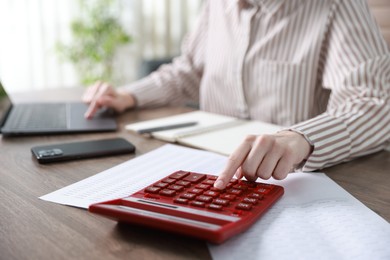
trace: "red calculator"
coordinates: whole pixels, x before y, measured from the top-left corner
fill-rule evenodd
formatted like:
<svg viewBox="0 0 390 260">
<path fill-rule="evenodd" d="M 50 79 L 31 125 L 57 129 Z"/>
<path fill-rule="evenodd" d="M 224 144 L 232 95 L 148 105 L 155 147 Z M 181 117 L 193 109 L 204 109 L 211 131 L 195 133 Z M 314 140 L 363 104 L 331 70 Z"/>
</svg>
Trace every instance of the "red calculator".
<svg viewBox="0 0 390 260">
<path fill-rule="evenodd" d="M 247 229 L 283 195 L 284 191 L 283 187 L 276 185 L 232 179 L 224 190 L 213 188 L 213 184 L 218 177 L 206 174 L 184 171 L 177 171 L 147 187 L 127 197 L 91 205 L 88 211 L 123 222 L 128 222 L 191 236 L 215 243 L 221 243 L 227 239 Z"/>
</svg>

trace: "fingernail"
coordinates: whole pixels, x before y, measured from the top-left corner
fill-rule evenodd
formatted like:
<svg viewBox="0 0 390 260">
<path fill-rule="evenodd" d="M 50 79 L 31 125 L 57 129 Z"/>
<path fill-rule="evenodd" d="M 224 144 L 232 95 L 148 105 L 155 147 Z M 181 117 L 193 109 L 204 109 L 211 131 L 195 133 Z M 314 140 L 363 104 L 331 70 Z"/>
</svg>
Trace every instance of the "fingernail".
<svg viewBox="0 0 390 260">
<path fill-rule="evenodd" d="M 223 189 L 224 186 L 224 182 L 222 180 L 218 180 L 214 183 L 214 187 L 219 189 Z"/>
</svg>

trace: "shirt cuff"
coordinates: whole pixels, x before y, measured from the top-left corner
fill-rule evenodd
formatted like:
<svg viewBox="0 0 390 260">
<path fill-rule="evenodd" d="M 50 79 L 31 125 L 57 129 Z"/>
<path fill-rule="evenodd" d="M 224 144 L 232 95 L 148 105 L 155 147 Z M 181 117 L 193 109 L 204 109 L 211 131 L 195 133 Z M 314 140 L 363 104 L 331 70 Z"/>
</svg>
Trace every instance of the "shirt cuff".
<svg viewBox="0 0 390 260">
<path fill-rule="evenodd" d="M 341 119 L 333 117 L 327 114 L 323 114 L 314 118 L 295 125 L 289 128 L 289 130 L 301 133 L 313 147 L 312 153 L 307 159 L 302 168 L 303 171 L 312 171 L 324 168 L 347 160 L 351 154 L 351 139 L 346 125 Z"/>
<path fill-rule="evenodd" d="M 137 107 L 143 107 L 160 106 L 165 103 L 164 92 L 163 94 L 160 87 L 156 87 L 156 83 L 154 79 L 150 76 L 145 78 L 144 78 L 135 82 L 131 84 L 119 87 L 120 89 L 125 91 L 131 94 L 135 99 Z"/>
</svg>

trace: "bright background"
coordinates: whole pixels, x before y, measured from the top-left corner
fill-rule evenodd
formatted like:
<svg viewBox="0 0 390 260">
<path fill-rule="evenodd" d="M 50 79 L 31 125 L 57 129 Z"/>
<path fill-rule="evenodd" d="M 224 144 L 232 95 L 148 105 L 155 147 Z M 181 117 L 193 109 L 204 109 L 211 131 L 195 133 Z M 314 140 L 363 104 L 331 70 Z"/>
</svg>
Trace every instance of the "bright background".
<svg viewBox="0 0 390 260">
<path fill-rule="evenodd" d="M 79 86 L 80 82 L 71 63 L 65 63 L 61 61 L 55 49 L 57 41 L 67 43 L 71 41 L 70 22 L 80 14 L 78 0 L 0 0 L 0 76 L 3 83 L 9 92 L 15 92 L 53 88 Z M 133 37 L 134 41 L 130 45 L 121 47 L 115 61 L 116 76 L 121 84 L 127 83 L 137 79 L 142 60 L 177 56 L 180 52 L 180 44 L 184 36 L 194 24 L 201 5 L 202 0 L 114 0 L 119 9 L 118 16 L 127 33 Z"/>
</svg>

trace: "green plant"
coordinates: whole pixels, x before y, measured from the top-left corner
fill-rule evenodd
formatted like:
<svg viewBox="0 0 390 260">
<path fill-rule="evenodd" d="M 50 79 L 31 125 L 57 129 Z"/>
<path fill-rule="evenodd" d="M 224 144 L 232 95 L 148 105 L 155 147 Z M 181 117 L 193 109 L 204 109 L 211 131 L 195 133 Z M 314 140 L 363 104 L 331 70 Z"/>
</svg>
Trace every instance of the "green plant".
<svg viewBox="0 0 390 260">
<path fill-rule="evenodd" d="M 83 84 L 88 85 L 98 80 L 114 82 L 113 75 L 113 62 L 115 54 L 119 46 L 131 43 L 132 37 L 126 33 L 116 17 L 115 12 L 115 2 L 112 0 L 80 0 L 79 3 L 81 10 L 81 16 L 71 22 L 72 43 L 67 45 L 62 43 L 57 43 L 57 49 L 61 56 L 73 63 L 78 73 Z"/>
</svg>

